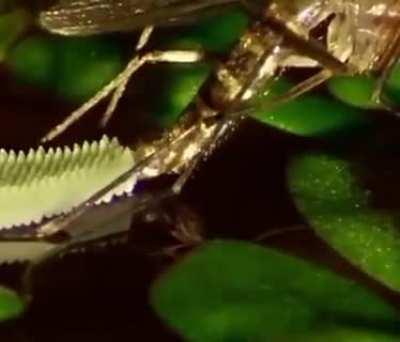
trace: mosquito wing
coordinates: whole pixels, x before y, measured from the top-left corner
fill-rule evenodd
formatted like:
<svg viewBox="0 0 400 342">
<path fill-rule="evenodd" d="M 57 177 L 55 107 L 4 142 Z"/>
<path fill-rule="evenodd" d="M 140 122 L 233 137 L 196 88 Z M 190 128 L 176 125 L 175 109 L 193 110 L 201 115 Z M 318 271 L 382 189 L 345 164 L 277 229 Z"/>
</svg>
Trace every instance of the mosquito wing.
<svg viewBox="0 0 400 342">
<path fill-rule="evenodd" d="M 113 1 L 109 0 L 56 0 L 51 6 L 44 10 L 40 11 L 39 18 L 40 25 L 47 30 L 51 32 L 66 35 L 87 35 L 120 31 L 131 31 L 149 25 L 159 25 L 179 21 L 195 13 L 217 6 L 239 1 L 240 0 L 117 0 Z"/>
</svg>

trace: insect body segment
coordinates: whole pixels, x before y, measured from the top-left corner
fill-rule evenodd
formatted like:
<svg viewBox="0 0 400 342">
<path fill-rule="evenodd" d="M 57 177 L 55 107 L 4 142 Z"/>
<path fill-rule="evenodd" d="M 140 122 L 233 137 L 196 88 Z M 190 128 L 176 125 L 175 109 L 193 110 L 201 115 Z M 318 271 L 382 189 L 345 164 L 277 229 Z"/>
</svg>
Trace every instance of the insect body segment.
<svg viewBox="0 0 400 342">
<path fill-rule="evenodd" d="M 334 20 L 330 23 L 327 38 L 327 50 L 341 61 L 350 63 L 356 69 L 358 73 L 362 73 L 379 69 L 392 42 L 396 37 L 400 15 L 400 3 L 398 0 L 374 1 L 369 0 L 356 2 L 355 1 L 340 1 L 336 4 Z"/>
<path fill-rule="evenodd" d="M 324 39 L 327 51 L 344 63 L 349 63 L 359 73 L 367 72 L 375 69 L 385 54 L 398 29 L 398 21 L 400 17 L 400 2 L 396 0 L 386 0 L 376 1 L 368 0 L 362 1 L 340 0 L 301 0 L 297 1 L 272 1 L 267 11 L 267 16 L 280 20 L 293 32 L 308 39 L 310 31 L 324 21 L 330 18 L 327 27 L 327 34 Z"/>
<path fill-rule="evenodd" d="M 265 21 L 272 23 L 271 28 L 277 33 L 281 32 L 285 38 L 283 46 L 292 48 L 287 58 L 280 59 L 281 67 L 277 69 L 276 77 L 286 67 L 314 67 L 323 68 L 320 72 L 299 84 L 282 97 L 276 99 L 277 104 L 283 99 L 287 101 L 317 86 L 333 76 L 340 75 L 373 74 L 377 76 L 376 90 L 372 97 L 378 104 L 385 100 L 381 96 L 384 84 L 389 74 L 400 55 L 400 31 L 398 27 L 400 8 L 400 2 L 396 0 L 370 1 L 353 1 L 313 0 L 283 1 L 271 1 L 264 13 Z M 326 33 L 319 34 L 317 43 L 311 34 L 320 26 L 326 29 Z"/>
<path fill-rule="evenodd" d="M 202 104 L 184 114 L 183 118 L 159 141 L 139 148 L 138 164 L 132 167 L 78 206 L 77 215 L 85 211 L 88 203 L 96 202 L 106 193 L 123 183 L 133 175 L 138 179 L 146 179 L 172 172 L 182 173 L 173 187 L 172 193 L 178 193 L 197 164 L 216 144 L 237 121 L 237 112 L 242 103 L 256 96 L 262 88 L 272 83 L 288 68 L 310 67 L 323 69 L 315 77 L 311 77 L 284 96 L 286 101 L 309 90 L 336 74 L 345 73 L 363 73 L 373 71 L 387 70 L 398 55 L 396 44 L 387 48 L 387 41 L 392 34 L 397 40 L 398 30 L 387 23 L 383 18 L 397 19 L 399 1 L 380 1 L 377 5 L 371 1 L 358 2 L 343 0 L 310 0 L 288 1 L 267 1 L 264 9 L 223 63 L 218 67 L 208 85 L 206 97 L 199 96 L 196 102 Z M 88 17 L 92 10 L 109 6 L 110 2 L 94 1 L 58 2 L 58 6 L 42 14 L 42 23 L 56 33 L 58 24 L 68 34 L 98 33 L 109 30 L 103 23 L 99 14 Z M 195 61 L 199 58 L 182 58 L 178 53 L 172 55 L 167 51 L 159 54 L 153 52 L 135 57 L 121 75 L 79 110 L 80 115 L 114 91 L 111 108 L 114 109 L 131 75 L 146 62 L 173 61 Z M 57 218 L 41 226 L 42 231 L 54 232 L 66 226 L 70 222 Z M 326 21 L 327 31 L 321 43 L 312 39 L 312 31 Z M 122 30 L 116 24 L 118 15 L 114 8 L 111 17 L 113 30 Z M 122 1 L 123 6 L 129 5 L 140 12 L 139 1 Z M 151 1 L 159 9 L 164 8 L 160 5 L 173 5 L 169 2 Z M 77 33 L 64 19 L 78 22 Z M 210 1 L 198 1 L 199 5 L 212 6 Z M 86 5 L 84 11 L 77 5 Z M 185 2 L 176 1 L 177 7 Z M 155 24 L 150 19 L 146 24 Z M 78 16 L 85 21 L 77 21 Z M 383 36 L 386 43 L 380 42 Z M 149 9 L 148 14 L 155 13 Z M 57 134 L 69 125 L 63 127 Z"/>
<path fill-rule="evenodd" d="M 261 15 L 261 20 L 255 22 L 247 32 L 242 36 L 238 45 L 234 48 L 227 61 L 216 72 L 216 77 L 220 82 L 211 87 L 211 91 L 216 102 L 231 101 L 243 86 L 247 88 L 241 100 L 247 100 L 256 95 L 269 84 L 273 82 L 288 67 L 298 68 L 303 67 L 318 67 L 319 61 L 306 54 L 308 49 L 299 52 L 296 46 L 287 39 L 287 32 L 282 32 L 271 27 L 270 23 L 271 17 L 279 20 L 293 33 L 306 40 L 310 37 L 310 32 L 331 14 L 332 6 L 325 2 L 308 1 L 292 2 L 271 1 Z"/>
</svg>

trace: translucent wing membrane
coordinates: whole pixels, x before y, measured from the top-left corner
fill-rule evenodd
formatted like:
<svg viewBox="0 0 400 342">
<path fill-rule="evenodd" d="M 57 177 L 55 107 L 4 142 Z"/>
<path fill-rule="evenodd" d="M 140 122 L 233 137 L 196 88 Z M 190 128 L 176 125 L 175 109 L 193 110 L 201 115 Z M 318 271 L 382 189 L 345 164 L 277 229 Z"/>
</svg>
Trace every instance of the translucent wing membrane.
<svg viewBox="0 0 400 342">
<path fill-rule="evenodd" d="M 40 13 L 39 19 L 41 26 L 50 31 L 55 33 L 67 35 L 87 35 L 107 32 L 124 31 L 128 31 L 149 25 L 159 25 L 179 21 L 190 15 L 215 6 L 236 2 L 239 0 L 120 0 L 116 1 L 102 0 L 59 0 L 56 3 Z"/>
</svg>

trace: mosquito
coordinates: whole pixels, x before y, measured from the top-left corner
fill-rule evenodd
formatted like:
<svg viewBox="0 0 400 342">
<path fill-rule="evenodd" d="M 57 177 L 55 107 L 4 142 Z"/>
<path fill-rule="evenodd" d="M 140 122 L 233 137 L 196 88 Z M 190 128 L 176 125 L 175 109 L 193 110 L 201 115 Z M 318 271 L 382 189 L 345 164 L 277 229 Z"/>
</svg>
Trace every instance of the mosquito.
<svg viewBox="0 0 400 342">
<path fill-rule="evenodd" d="M 180 175 L 170 189 L 155 195 L 135 196 L 133 192 L 134 205 L 129 208 L 134 212 L 144 211 L 150 205 L 180 193 L 183 187 L 199 162 L 207 157 L 224 137 L 235 128 L 242 118 L 252 111 L 248 104 L 269 86 L 289 68 L 314 68 L 315 74 L 295 86 L 286 93 L 261 105 L 269 108 L 283 101 L 288 101 L 318 86 L 335 75 L 349 75 L 374 73 L 378 76 L 375 97 L 379 99 L 384 83 L 400 54 L 400 31 L 396 25 L 400 11 L 400 0 L 375 1 L 369 0 L 352 1 L 348 0 L 286 0 L 254 1 L 240 1 L 254 18 L 253 22 L 224 61 L 217 66 L 207 85 L 178 123 L 159 140 L 148 145 L 140 146 L 137 152 L 141 157 L 137 165 L 80 205 L 67 216 L 60 216 L 40 225 L 36 232 L 37 237 L 48 236 L 56 232 L 63 231 L 90 208 L 93 203 L 134 174 L 139 181 L 154 178 L 164 174 L 173 173 Z M 110 95 L 111 99 L 102 121 L 106 123 L 114 111 L 132 75 L 143 65 L 162 62 L 190 63 L 203 59 L 202 51 L 143 51 L 156 26 L 188 22 L 190 16 L 217 6 L 223 6 L 236 1 L 220 0 L 202 0 L 196 1 L 174 0 L 121 0 L 113 2 L 104 0 L 60 0 L 40 14 L 40 23 L 47 31 L 67 35 L 88 35 L 116 31 L 127 31 L 144 28 L 136 46 L 135 55 L 123 71 L 97 94 L 46 135 L 44 141 L 53 139 L 64 131 L 100 101 Z M 327 30 L 322 41 L 313 38 L 312 31 L 327 22 Z"/>
</svg>

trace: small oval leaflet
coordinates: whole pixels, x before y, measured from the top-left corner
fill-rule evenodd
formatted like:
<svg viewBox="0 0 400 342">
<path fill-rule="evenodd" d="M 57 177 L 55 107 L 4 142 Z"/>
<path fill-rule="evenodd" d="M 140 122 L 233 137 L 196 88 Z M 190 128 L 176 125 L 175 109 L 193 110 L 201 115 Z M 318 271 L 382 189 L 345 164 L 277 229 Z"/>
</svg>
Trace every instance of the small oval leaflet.
<svg viewBox="0 0 400 342">
<path fill-rule="evenodd" d="M 397 341 L 399 334 L 399 314 L 381 299 L 366 289 L 325 269 L 274 250 L 243 242 L 227 241 L 214 241 L 199 248 L 171 268 L 158 281 L 151 291 L 153 307 L 169 326 L 177 330 L 186 340 L 218 342 L 228 341 L 324 341 L 340 336 L 342 341 L 350 342 L 354 338 L 360 337 L 372 342 Z"/>
</svg>

